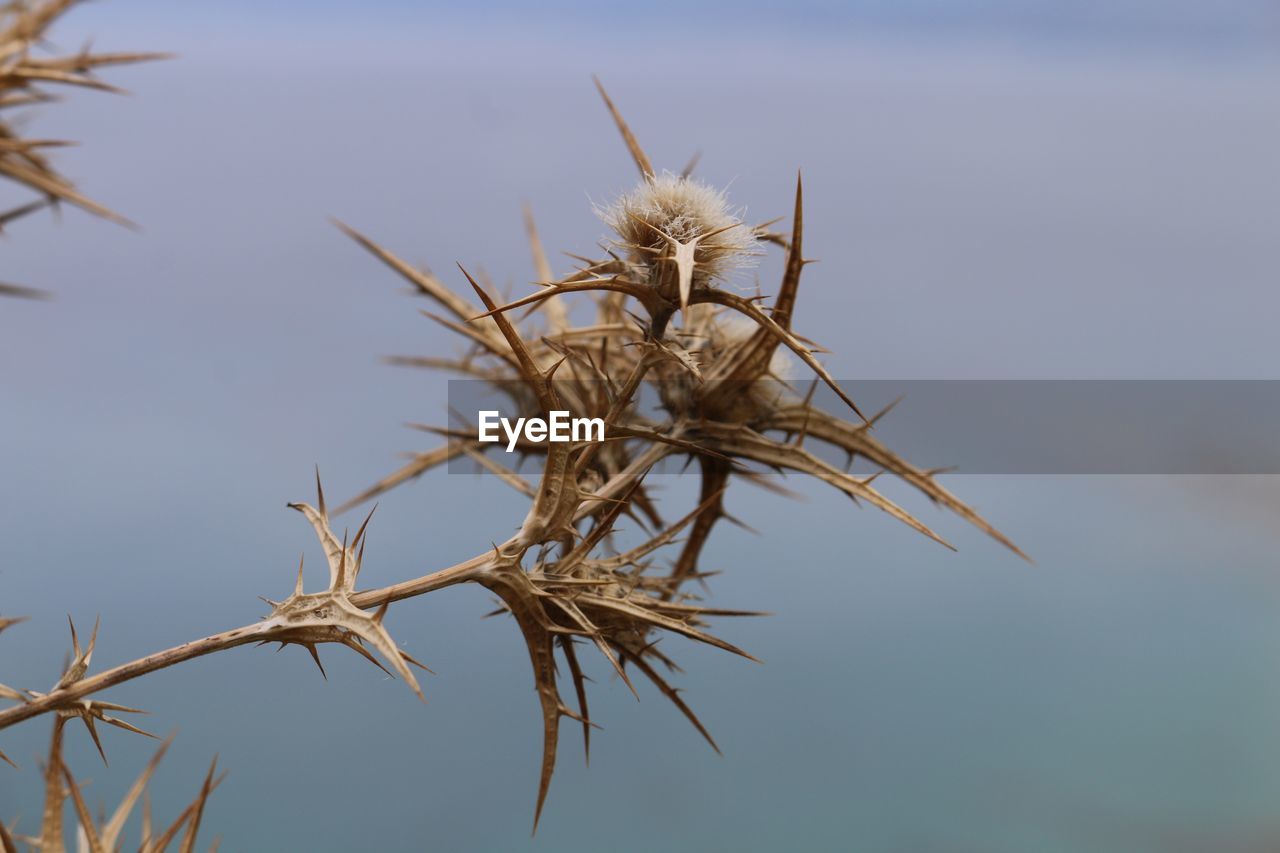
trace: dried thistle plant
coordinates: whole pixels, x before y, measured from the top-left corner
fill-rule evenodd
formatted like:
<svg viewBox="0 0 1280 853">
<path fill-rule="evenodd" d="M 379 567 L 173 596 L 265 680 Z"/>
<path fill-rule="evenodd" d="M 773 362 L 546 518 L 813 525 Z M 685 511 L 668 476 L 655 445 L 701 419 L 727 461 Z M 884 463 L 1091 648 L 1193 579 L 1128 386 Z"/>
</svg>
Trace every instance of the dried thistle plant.
<svg viewBox="0 0 1280 853">
<path fill-rule="evenodd" d="M 562 717 L 579 723 L 588 755 L 592 722 L 579 648 L 590 644 L 629 687 L 636 672 L 648 680 L 716 747 L 709 733 L 669 680 L 678 667 L 658 641 L 675 634 L 746 657 L 745 652 L 710 631 L 709 619 L 755 614 L 707 606 L 692 588 L 708 577 L 700 559 L 716 523 L 727 518 L 725 491 L 737 479 L 782 492 L 767 472 L 773 469 L 814 478 L 946 545 L 939 535 L 877 489 L 873 479 L 827 463 L 810 449 L 820 442 L 872 463 L 1020 554 L 1016 546 L 925 471 L 888 449 L 817 359 L 818 348 L 793 331 L 792 319 L 804 266 L 802 189 L 798 181 L 790 235 L 743 222 L 722 193 L 685 174 L 659 176 L 614 105 L 600 90 L 640 172 L 640 186 L 600 212 L 616 233 L 599 258 L 583 258 L 568 276 L 554 278 L 530 215 L 527 222 L 539 289 L 503 306 L 464 269 L 474 302 L 343 224 L 344 231 L 412 284 L 440 312 L 427 315 L 458 335 L 468 349 L 458 358 L 403 358 L 398 361 L 475 378 L 504 393 L 519 414 L 547 417 L 554 410 L 605 421 L 605 442 L 527 443 L 519 449 L 540 459 L 540 472 L 530 480 L 488 452 L 495 447 L 456 427 L 429 427 L 445 440 L 345 504 L 341 511 L 363 503 L 456 458 L 469 457 L 530 500 L 515 534 L 454 566 L 387 586 L 358 590 L 369 517 L 351 539 L 334 534 L 319 482 L 317 505 L 291 504 L 311 525 L 328 560 L 329 584 L 323 592 L 305 593 L 300 564 L 293 593 L 259 621 L 89 675 L 91 643 L 50 692 L 6 691 L 13 705 L 0 711 L 0 729 L 43 714 L 82 718 L 94 736 L 93 720 L 122 724 L 106 713 L 128 710 L 86 698 L 158 669 L 245 644 L 301 645 L 320 664 L 319 646 L 344 645 L 422 693 L 409 665 L 417 663 L 396 645 L 382 625 L 390 604 L 461 583 L 477 584 L 496 596 L 518 626 L 529 656 L 543 725 L 543 748 L 534 818 L 536 829 L 555 767 Z M 663 460 L 680 457 L 696 463 L 701 495 L 677 520 L 668 521 L 650 491 L 647 476 Z M 784 277 L 770 305 L 722 285 L 767 244 L 785 252 Z M 833 415 L 778 381 L 783 353 L 799 359 L 849 406 L 850 418 Z M 662 414 L 648 417 L 636 403 L 642 382 L 660 381 Z M 620 548 L 615 533 L 623 515 L 635 519 L 646 531 L 637 544 Z M 585 325 L 570 323 L 569 299 L 591 299 L 596 315 Z"/>
<path fill-rule="evenodd" d="M 157 832 L 152 819 L 149 791 L 151 781 L 173 738 L 165 740 L 108 818 L 104 814 L 95 820 L 81 789 L 63 757 L 64 720 L 60 716 L 55 721 L 44 772 L 45 796 L 39 837 L 18 834 L 15 828 L 0 823 L 0 848 L 6 853 L 17 853 L 17 841 L 43 853 L 62 853 L 69 847 L 89 853 L 113 853 L 123 848 L 126 826 L 140 799 L 144 803 L 139 828 L 139 853 L 163 853 L 182 835 L 178 848 L 184 853 L 194 852 L 206 804 L 211 794 L 222 783 L 225 773 L 217 776 L 217 758 L 213 761 L 194 799 L 166 828 Z M 72 801 L 76 823 L 73 845 L 66 844 L 64 833 L 64 812 L 68 797 Z M 216 851 L 219 843 L 215 840 L 209 851 Z"/>
<path fill-rule="evenodd" d="M 45 207 L 67 203 L 119 224 L 132 225 L 127 219 L 80 193 L 71 181 L 55 169 L 45 152 L 72 144 L 68 141 L 24 136 L 18 123 L 7 117 L 13 109 L 48 103 L 56 99 L 49 91 L 51 87 L 77 87 L 117 93 L 123 91 L 100 80 L 95 73 L 99 68 L 165 58 L 165 53 L 98 53 L 87 47 L 74 54 L 46 55 L 47 33 L 54 23 L 81 0 L 20 0 L 0 7 L 0 175 L 37 195 L 35 199 L 0 213 L 0 230 L 13 221 Z M 0 282 L 0 296 L 42 297 L 43 291 Z"/>
<path fill-rule="evenodd" d="M 145 802 L 139 833 L 140 853 L 162 853 L 183 832 L 180 849 L 185 853 L 194 850 L 206 801 L 224 777 L 215 778 L 216 756 L 194 801 L 165 829 L 157 834 L 153 830 L 148 790 L 151 779 L 174 737 L 165 740 L 111 815 L 95 821 L 81 790 L 63 756 L 65 726 L 71 719 L 81 719 L 106 767 L 107 759 L 95 725 L 95 720 L 154 739 L 154 735 L 107 713 L 145 713 L 114 703 L 82 698 L 55 706 L 51 740 L 44 769 L 44 803 L 39 836 L 20 835 L 15 828 L 0 822 L 0 848 L 6 853 L 16 853 L 18 840 L 41 853 L 62 853 L 66 848 L 64 837 L 64 814 L 67 797 L 71 797 L 77 821 L 74 847 L 89 853 L 112 853 L 122 848 L 126 824 L 140 797 Z M 73 650 L 63 673 L 50 692 L 56 692 L 80 681 L 89 667 L 96 644 L 98 629 L 97 623 L 86 647 L 81 647 L 74 623 L 70 623 Z M 46 696 L 34 690 L 18 691 L 0 684 L 0 698 L 21 703 Z M 21 619 L 0 619 L 1 631 Z M 0 757 L 16 769 L 12 760 L 0 752 Z"/>
</svg>

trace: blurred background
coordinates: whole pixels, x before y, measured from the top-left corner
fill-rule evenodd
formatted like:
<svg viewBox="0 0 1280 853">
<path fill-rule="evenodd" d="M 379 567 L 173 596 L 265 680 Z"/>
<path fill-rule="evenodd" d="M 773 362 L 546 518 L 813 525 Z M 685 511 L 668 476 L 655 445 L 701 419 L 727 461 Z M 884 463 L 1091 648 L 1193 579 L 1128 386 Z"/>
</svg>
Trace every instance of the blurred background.
<svg viewBox="0 0 1280 853">
<path fill-rule="evenodd" d="M 833 375 L 860 379 L 1274 379 L 1279 358 L 1276 226 L 1280 219 L 1280 5 L 1272 0 L 1040 0 L 651 4 L 209 3 L 109 0 L 74 11 L 56 33 L 59 46 L 178 51 L 172 62 L 109 71 L 131 97 L 85 93 L 31 115 L 39 135 L 83 140 L 56 161 L 89 195 L 142 224 L 136 234 L 73 210 L 21 220 L 5 233 L 3 280 L 54 290 L 56 301 L 0 304 L 0 609 L 32 617 L 0 641 L 0 682 L 42 690 L 58 678 L 69 612 L 85 630 L 102 615 L 95 670 L 254 619 L 289 588 L 300 550 L 321 566 L 311 530 L 284 503 L 309 497 L 316 462 L 332 499 L 350 496 L 427 444 L 402 422 L 445 420 L 445 379 L 379 364 L 385 354 L 453 354 L 457 345 L 420 314 L 399 280 L 332 227 L 336 216 L 458 286 L 457 260 L 522 293 L 532 279 L 519 206 L 531 202 L 548 248 L 586 253 L 605 233 L 591 206 L 631 186 L 636 173 L 589 80 L 599 74 L 658 167 L 677 170 L 701 150 L 700 172 L 758 221 L 789 214 L 796 169 L 805 175 L 807 270 L 796 325 L 829 349 Z M 961 549 L 956 554 L 814 485 L 796 503 L 741 486 L 727 506 L 764 535 L 725 527 L 706 551 L 715 605 L 771 610 L 773 617 L 722 624 L 721 635 L 765 660 L 762 666 L 668 639 L 687 672 L 678 682 L 726 753 L 719 758 L 658 694 L 632 695 L 593 660 L 595 740 L 590 770 L 569 726 L 540 832 L 530 840 L 541 731 L 522 641 L 479 589 L 454 589 L 393 608 L 391 634 L 429 667 L 427 706 L 343 649 L 326 653 L 327 684 L 301 651 L 235 650 L 114 689 L 107 698 L 152 710 L 147 728 L 180 733 L 156 780 L 156 814 L 171 817 L 194 795 L 213 752 L 231 774 L 209 803 L 205 824 L 227 850 L 480 850 L 1255 851 L 1280 849 L 1280 485 L 1271 477 L 953 476 L 948 483 L 1038 560 L 1030 567 L 962 524 L 894 491 Z M 519 524 L 524 503 L 494 480 L 438 472 L 385 498 L 371 528 L 364 582 L 380 586 L 470 557 Z M 0 733 L 0 744 L 24 769 L 0 768 L 0 818 L 36 829 L 47 724 L 38 720 Z M 71 729 L 69 758 L 92 803 L 115 803 L 153 745 L 105 728 L 106 770 L 83 731 Z M 689 485 L 665 477 L 663 494 L 682 506 Z M 759 268 L 767 292 L 780 268 L 774 257 Z"/>
</svg>

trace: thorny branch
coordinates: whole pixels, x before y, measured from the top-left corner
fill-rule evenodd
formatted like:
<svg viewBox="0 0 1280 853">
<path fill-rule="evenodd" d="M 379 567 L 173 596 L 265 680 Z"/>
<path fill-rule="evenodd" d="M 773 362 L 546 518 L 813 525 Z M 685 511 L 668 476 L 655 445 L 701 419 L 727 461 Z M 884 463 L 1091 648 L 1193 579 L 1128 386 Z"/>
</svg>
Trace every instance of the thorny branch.
<svg viewBox="0 0 1280 853">
<path fill-rule="evenodd" d="M 397 646 L 382 625 L 389 604 L 454 585 L 476 583 L 496 595 L 525 640 L 543 721 L 544 743 L 534 823 L 536 829 L 554 770 L 562 716 L 580 723 L 587 750 L 592 726 L 577 644 L 591 644 L 630 688 L 632 673 L 642 674 L 718 749 L 706 729 L 667 678 L 679 669 L 657 642 L 674 633 L 748 658 L 745 652 L 706 630 L 709 617 L 756 615 L 706 606 L 688 587 L 709 577 L 700 558 L 716 523 L 727 518 L 726 490 L 739 479 L 782 492 L 767 471 L 790 472 L 825 483 L 859 502 L 866 502 L 945 546 L 939 534 L 878 490 L 873 480 L 827 463 L 809 449 L 818 441 L 869 461 L 1023 556 L 1016 546 L 926 472 L 896 455 L 873 434 L 872 426 L 817 359 L 818 348 L 792 329 L 803 268 L 803 192 L 798 179 L 791 235 L 744 223 L 721 192 L 687 174 L 658 174 L 607 94 L 604 99 L 642 176 L 639 186 L 599 213 L 615 234 L 600 258 L 579 258 L 576 270 L 554 280 L 530 213 L 526 219 L 539 289 L 502 306 L 464 269 L 478 305 L 341 222 L 339 227 L 445 313 L 426 316 L 459 334 L 467 348 L 458 358 L 401 358 L 397 361 L 480 379 L 506 395 L 515 411 L 530 416 L 561 410 L 605 420 L 606 442 L 523 445 L 543 462 L 535 483 L 486 453 L 491 448 L 454 429 L 440 428 L 446 443 L 426 452 L 339 508 L 346 511 L 461 456 L 471 456 L 530 499 L 530 507 L 515 535 L 460 564 L 389 586 L 356 591 L 369 518 L 350 541 L 334 534 L 317 475 L 318 506 L 291 504 L 308 519 L 321 542 L 331 574 L 327 590 L 304 593 L 300 565 L 294 591 L 258 622 L 142 657 L 92 676 L 76 643 L 76 664 L 49 692 L 5 690 L 15 704 L 0 712 L 0 729 L 45 713 L 104 720 L 103 711 L 124 710 L 86 697 L 158 670 L 236 646 L 271 642 L 300 645 L 320 664 L 319 646 L 340 643 L 422 693 L 408 665 L 417 663 Z M 698 462 L 699 503 L 675 522 L 666 522 L 645 482 L 650 470 L 669 456 Z M 786 250 L 783 280 L 770 308 L 726 286 L 770 242 Z M 797 358 L 855 412 L 849 421 L 820 410 L 783 382 L 790 357 Z M 637 391 L 650 378 L 660 386 L 662 421 L 639 411 Z M 621 548 L 615 524 L 627 515 L 648 532 L 639 545 Z M 569 299 L 584 292 L 594 300 L 595 317 L 587 325 L 572 324 Z M 577 708 L 562 698 L 557 654 L 563 660 Z M 676 559 L 659 571 L 655 555 L 678 544 Z M 523 307 L 533 314 L 526 322 L 510 319 Z"/>
<path fill-rule="evenodd" d="M 12 110 L 53 101 L 49 87 L 67 87 L 119 93 L 123 91 L 102 81 L 94 74 L 98 68 L 169 58 L 165 53 L 99 53 L 86 47 L 73 55 L 38 56 L 37 50 L 47 45 L 48 33 L 53 24 L 80 0 L 19 0 L 0 6 L 0 176 L 35 194 L 36 198 L 0 213 L 0 233 L 11 223 L 40 210 L 65 203 L 120 224 L 133 227 L 129 220 L 81 193 L 71 181 L 56 169 L 46 152 L 73 144 L 65 140 L 23 137 L 19 125 L 7 117 Z M 0 296 L 45 299 L 47 292 L 0 281 Z"/>
</svg>

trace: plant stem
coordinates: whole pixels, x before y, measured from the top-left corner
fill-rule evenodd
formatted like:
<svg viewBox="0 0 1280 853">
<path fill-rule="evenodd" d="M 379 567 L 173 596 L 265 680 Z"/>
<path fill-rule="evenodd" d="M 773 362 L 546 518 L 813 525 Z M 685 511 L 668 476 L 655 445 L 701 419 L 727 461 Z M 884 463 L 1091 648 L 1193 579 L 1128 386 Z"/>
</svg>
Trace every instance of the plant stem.
<svg viewBox="0 0 1280 853">
<path fill-rule="evenodd" d="M 83 679 L 24 703 L 0 711 L 0 730 L 48 712 L 90 695 L 150 673 L 190 660 L 250 643 L 269 641 L 280 626 L 268 621 L 257 623 L 212 635 L 142 657 Z M 486 553 L 445 569 L 414 579 L 385 587 L 354 593 L 351 602 L 364 610 L 476 579 L 482 573 L 493 554 Z"/>
</svg>

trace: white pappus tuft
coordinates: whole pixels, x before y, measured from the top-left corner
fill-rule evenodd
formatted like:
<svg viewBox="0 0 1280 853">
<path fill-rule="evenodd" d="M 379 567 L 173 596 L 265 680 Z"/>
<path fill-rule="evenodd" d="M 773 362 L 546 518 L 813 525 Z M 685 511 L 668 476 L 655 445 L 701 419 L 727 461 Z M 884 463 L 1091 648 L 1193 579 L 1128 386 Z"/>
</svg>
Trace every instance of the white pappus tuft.
<svg viewBox="0 0 1280 853">
<path fill-rule="evenodd" d="M 672 286 L 678 289 L 683 304 L 692 288 L 727 280 L 734 272 L 754 263 L 758 243 L 753 229 L 742 221 L 742 211 L 730 208 L 725 192 L 694 178 L 666 173 L 647 180 L 606 207 L 597 208 L 597 215 L 617 233 L 616 243 L 646 282 L 655 286 Z"/>
</svg>

